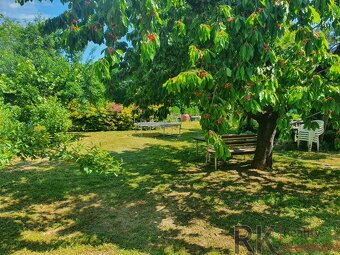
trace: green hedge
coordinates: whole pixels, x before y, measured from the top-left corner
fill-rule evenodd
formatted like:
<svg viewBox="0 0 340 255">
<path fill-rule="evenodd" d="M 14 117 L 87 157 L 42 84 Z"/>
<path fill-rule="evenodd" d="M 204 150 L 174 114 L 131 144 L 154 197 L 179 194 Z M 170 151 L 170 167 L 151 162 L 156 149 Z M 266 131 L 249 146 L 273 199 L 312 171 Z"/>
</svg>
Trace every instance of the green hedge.
<svg viewBox="0 0 340 255">
<path fill-rule="evenodd" d="M 124 130 L 128 130 L 132 128 L 135 119 L 139 116 L 137 107 L 133 104 L 127 107 L 123 107 L 121 104 L 117 104 L 113 102 L 108 103 L 106 106 L 95 106 L 90 103 L 81 104 L 77 101 L 73 100 L 68 106 L 70 112 L 72 124 L 70 131 L 80 131 L 84 132 L 95 131 L 105 131 Z"/>
</svg>

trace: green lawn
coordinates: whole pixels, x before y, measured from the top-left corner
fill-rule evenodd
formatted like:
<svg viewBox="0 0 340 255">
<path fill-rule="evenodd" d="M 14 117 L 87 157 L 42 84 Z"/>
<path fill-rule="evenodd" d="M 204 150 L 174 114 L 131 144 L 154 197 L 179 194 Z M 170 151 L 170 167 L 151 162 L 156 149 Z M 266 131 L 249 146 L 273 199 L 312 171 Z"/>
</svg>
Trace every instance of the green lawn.
<svg viewBox="0 0 340 255">
<path fill-rule="evenodd" d="M 283 247 L 279 243 L 288 243 L 298 249 L 307 244 L 325 248 L 325 244 L 340 245 L 339 227 L 340 223 L 339 183 L 340 161 L 340 154 L 275 151 L 275 168 L 271 171 L 254 170 L 249 167 L 250 157 L 237 157 L 226 164 L 219 164 L 219 171 L 214 171 L 213 164 L 206 165 L 202 146 L 200 156 L 196 157 L 195 144 L 191 137 L 200 132 L 197 123 L 186 123 L 183 135 L 160 136 L 153 132 L 140 136 L 133 131 L 121 132 L 103 132 L 82 134 L 84 143 L 89 145 L 95 143 L 110 151 L 118 158 L 123 158 L 125 172 L 119 176 L 83 176 L 74 165 L 47 161 L 19 162 L 0 172 L 0 254 L 178 254 L 234 254 L 233 226 L 239 224 L 252 226 L 261 225 L 265 228 L 273 224 L 275 233 L 271 237 L 275 247 Z M 307 238 L 294 231 L 302 229 L 313 230 L 313 236 Z M 313 254 L 340 254 L 330 251 Z M 241 248 L 240 254 L 246 254 L 245 249 Z M 262 254 L 272 254 L 266 249 Z M 256 238 L 253 234 L 252 245 Z M 308 254 L 294 252 L 293 254 Z"/>
</svg>

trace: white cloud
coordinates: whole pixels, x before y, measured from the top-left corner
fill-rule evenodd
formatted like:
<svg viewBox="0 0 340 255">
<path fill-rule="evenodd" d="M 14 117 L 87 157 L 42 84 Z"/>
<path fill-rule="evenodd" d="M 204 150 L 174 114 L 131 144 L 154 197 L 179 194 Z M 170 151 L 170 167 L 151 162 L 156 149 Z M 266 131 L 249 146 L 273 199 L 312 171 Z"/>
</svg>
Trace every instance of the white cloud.
<svg viewBox="0 0 340 255">
<path fill-rule="evenodd" d="M 0 13 L 2 13 L 7 17 L 21 21 L 30 21 L 34 20 L 37 16 L 39 16 L 43 18 L 49 18 L 49 16 L 48 15 L 39 13 L 37 8 L 34 2 L 28 2 L 23 6 L 17 3 L 14 3 L 14 0 L 0 0 Z"/>
<path fill-rule="evenodd" d="M 14 9 L 21 7 L 20 6 L 20 4 L 16 3 L 10 3 L 8 6 L 9 8 Z"/>
</svg>

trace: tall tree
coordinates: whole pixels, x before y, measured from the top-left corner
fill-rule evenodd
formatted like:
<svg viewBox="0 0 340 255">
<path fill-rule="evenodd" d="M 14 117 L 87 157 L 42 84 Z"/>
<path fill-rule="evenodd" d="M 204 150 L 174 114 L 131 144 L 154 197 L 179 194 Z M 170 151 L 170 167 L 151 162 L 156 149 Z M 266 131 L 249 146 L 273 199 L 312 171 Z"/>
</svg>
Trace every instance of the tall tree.
<svg viewBox="0 0 340 255">
<path fill-rule="evenodd" d="M 273 143 L 277 127 L 288 128 L 291 112 L 298 111 L 305 118 L 313 108 L 319 108 L 325 115 L 340 111 L 339 78 L 340 68 L 339 57 L 330 53 L 326 33 L 333 33 L 339 36 L 339 7 L 334 0 L 298 0 L 294 1 L 282 0 L 222 0 L 218 1 L 206 0 L 141 0 L 117 0 L 113 1 L 99 0 L 62 0 L 69 4 L 69 10 L 58 17 L 48 21 L 46 27 L 51 30 L 62 29 L 65 43 L 70 51 L 82 48 L 90 41 L 107 44 L 106 57 L 97 65 L 105 72 L 111 65 L 118 68 L 120 62 L 129 56 L 122 51 L 123 38 L 131 42 L 135 60 L 126 63 L 132 68 L 134 62 L 137 67 L 134 72 L 143 75 L 144 81 L 153 76 L 147 87 L 159 86 L 167 79 L 164 85 L 169 92 L 194 97 L 202 105 L 204 112 L 201 124 L 214 144 L 219 156 L 226 158 L 229 154 L 218 135 L 228 128 L 225 120 L 230 112 L 242 111 L 259 123 L 258 140 L 253 166 L 262 169 L 272 166 Z M 21 4 L 29 0 L 20 0 Z"/>
<path fill-rule="evenodd" d="M 88 101 L 92 102 L 105 101 L 105 87 L 92 72 L 91 64 L 85 65 L 78 62 L 70 62 L 60 46 L 61 41 L 56 33 L 46 34 L 42 34 L 40 21 L 30 23 L 25 26 L 19 23 L 4 17 L 0 17 L 0 96 L 4 97 L 5 102 L 22 106 L 27 107 L 38 104 L 45 99 L 56 95 L 65 105 L 73 99 L 80 101 Z"/>
</svg>

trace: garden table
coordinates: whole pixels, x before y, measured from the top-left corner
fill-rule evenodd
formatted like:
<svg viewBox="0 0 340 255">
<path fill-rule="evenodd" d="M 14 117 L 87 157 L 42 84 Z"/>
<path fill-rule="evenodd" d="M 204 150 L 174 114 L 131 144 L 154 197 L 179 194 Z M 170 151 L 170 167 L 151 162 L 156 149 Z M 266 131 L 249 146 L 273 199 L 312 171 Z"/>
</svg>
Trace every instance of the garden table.
<svg viewBox="0 0 340 255">
<path fill-rule="evenodd" d="M 167 122 L 138 122 L 133 124 L 137 127 L 138 127 L 138 129 L 142 131 L 144 127 L 145 128 L 151 130 L 154 128 L 159 128 L 163 130 L 163 134 L 165 134 L 165 130 L 166 128 L 175 127 L 179 127 L 179 133 L 180 135 L 181 127 L 181 123 Z"/>
</svg>

